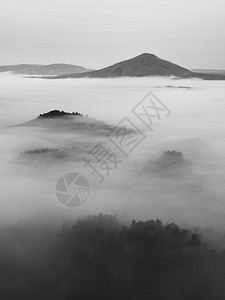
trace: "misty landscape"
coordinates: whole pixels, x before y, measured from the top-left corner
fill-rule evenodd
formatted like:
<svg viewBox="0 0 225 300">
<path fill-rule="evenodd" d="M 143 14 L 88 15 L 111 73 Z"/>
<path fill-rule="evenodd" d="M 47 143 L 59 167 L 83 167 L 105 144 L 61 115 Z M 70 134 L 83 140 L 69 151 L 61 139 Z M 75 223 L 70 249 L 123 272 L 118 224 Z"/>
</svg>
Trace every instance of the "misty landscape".
<svg viewBox="0 0 225 300">
<path fill-rule="evenodd" d="M 182 80 L 162 77 L 99 79 L 72 79 L 64 81 L 22 78 L 14 75 L 1 75 L 1 140 L 2 150 L 1 171 L 2 197 L 6 200 L 1 203 L 3 215 L 1 221 L 5 218 L 15 223 L 30 216 L 31 220 L 38 213 L 44 219 L 46 213 L 46 221 L 52 216 L 56 223 L 62 218 L 73 218 L 77 215 L 102 212 L 123 215 L 129 219 L 134 217 L 143 219 L 159 217 L 168 221 L 175 220 L 191 226 L 212 226 L 216 228 L 225 225 L 223 214 L 223 179 L 224 169 L 223 136 L 224 127 L 223 120 L 223 97 L 225 89 L 225 81 L 211 82 L 195 79 L 186 79 Z M 97 177 L 92 175 L 91 169 L 83 167 L 81 155 L 88 152 L 97 143 L 102 140 L 112 147 L 106 135 L 126 115 L 146 134 L 146 139 L 140 143 L 124 161 L 99 186 Z M 54 186 L 57 179 L 64 172 L 81 170 L 94 185 L 91 198 L 80 210 L 66 211 L 59 207 L 54 197 Z M 131 113 L 132 109 L 151 90 L 171 111 L 171 115 L 155 122 L 154 132 L 144 128 L 143 124 Z M 190 161 L 188 166 L 181 165 L 163 170 L 159 161 L 164 152 L 169 150 L 182 152 L 184 158 Z M 70 121 L 59 117 L 52 120 L 47 118 L 37 119 L 38 115 L 53 109 L 83 113 L 84 116 L 70 116 L 76 121 Z M 52 155 L 39 154 L 35 158 L 37 165 L 32 167 L 33 159 L 29 155 L 20 162 L 19 157 L 24 153 L 46 148 L 59 150 L 66 153 L 58 160 Z M 44 192 L 39 200 L 40 188 Z M 55 219 L 55 213 L 60 215 Z M 9 191 L 14 191 L 12 196 Z"/>
<path fill-rule="evenodd" d="M 2 6 L 0 33 L 2 40 L 0 63 L 0 253 L 0 299 L 83 300 L 151 299 L 158 300 L 225 300 L 225 118 L 225 75 L 224 52 L 224 5 L 221 0 L 190 1 L 188 6 L 179 0 L 165 1 L 91 0 L 53 0 L 39 1 L 10 0 Z"/>
</svg>

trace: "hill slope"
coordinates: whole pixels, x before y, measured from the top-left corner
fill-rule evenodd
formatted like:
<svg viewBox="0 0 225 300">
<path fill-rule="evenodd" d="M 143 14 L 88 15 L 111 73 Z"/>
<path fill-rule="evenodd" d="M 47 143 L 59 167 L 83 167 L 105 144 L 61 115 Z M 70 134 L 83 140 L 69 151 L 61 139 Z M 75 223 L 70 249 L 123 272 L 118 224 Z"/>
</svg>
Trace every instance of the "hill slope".
<svg viewBox="0 0 225 300">
<path fill-rule="evenodd" d="M 133 77 L 156 76 L 174 76 L 180 78 L 200 78 L 206 80 L 225 80 L 225 75 L 219 74 L 209 74 L 193 72 L 176 64 L 170 62 L 162 59 L 153 54 L 148 53 L 144 53 L 140 55 L 135 57 L 115 64 L 105 68 L 89 72 L 82 73 L 65 75 L 54 77 L 59 79 L 66 78 L 81 78 L 85 77 L 92 78 L 100 78 L 123 77 Z"/>
<path fill-rule="evenodd" d="M 120 62 L 108 67 L 99 70 L 88 72 L 81 74 L 73 74 L 69 75 L 59 76 L 59 78 L 76 77 L 74 78 L 85 77 L 97 77 L 101 78 L 116 77 L 123 77 L 128 76 L 132 77 L 155 76 L 170 76 L 189 77 L 192 72 L 184 68 L 165 60 L 161 59 L 153 54 L 145 53 L 131 59 Z"/>
<path fill-rule="evenodd" d="M 66 112 L 57 110 L 53 110 L 46 113 L 40 114 L 37 118 L 18 125 L 10 126 L 11 128 L 22 127 L 34 127 L 45 128 L 57 132 L 62 132 L 70 133 L 68 132 L 80 133 L 94 136 L 99 135 L 107 136 L 105 135 L 115 127 L 101 121 L 97 120 L 84 115 L 78 112 Z"/>
</svg>

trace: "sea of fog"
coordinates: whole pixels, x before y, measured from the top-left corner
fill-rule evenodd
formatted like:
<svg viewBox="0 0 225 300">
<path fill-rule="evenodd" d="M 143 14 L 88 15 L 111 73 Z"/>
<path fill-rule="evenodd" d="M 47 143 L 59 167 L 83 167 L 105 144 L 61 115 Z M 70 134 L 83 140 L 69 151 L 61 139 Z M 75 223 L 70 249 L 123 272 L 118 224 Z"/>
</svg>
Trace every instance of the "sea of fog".
<svg viewBox="0 0 225 300">
<path fill-rule="evenodd" d="M 104 213 L 115 214 L 124 219 L 146 219 L 159 218 L 166 222 L 175 222 L 183 226 L 211 227 L 225 229 L 225 124 L 225 81 L 205 81 L 197 79 L 147 78 L 87 79 L 33 79 L 10 74 L 0 74 L 0 81 L 0 189 L 0 224 L 35 222 L 51 222 L 59 224 L 81 216 L 100 212 Z M 13 128 L 8 126 L 19 124 L 35 118 L 40 114 L 54 109 L 79 112 L 110 124 L 115 125 L 125 116 L 132 120 L 148 137 L 133 150 L 102 184 L 97 182 L 89 169 L 74 161 L 63 162 L 55 165 L 26 165 L 15 164 L 14 160 L 21 152 L 42 147 L 57 147 L 78 141 L 89 142 L 93 137 L 68 132 L 63 134 L 43 132 L 35 129 Z M 91 186 L 91 195 L 84 205 L 72 209 L 66 208 L 58 203 L 54 191 L 57 178 L 68 172 L 80 172 L 88 178 Z M 153 132 L 149 131 L 132 113 L 132 109 L 151 90 L 171 111 L 171 115 L 155 122 Z M 166 150 L 181 151 L 189 163 L 187 167 L 163 169 L 156 163 Z"/>
</svg>

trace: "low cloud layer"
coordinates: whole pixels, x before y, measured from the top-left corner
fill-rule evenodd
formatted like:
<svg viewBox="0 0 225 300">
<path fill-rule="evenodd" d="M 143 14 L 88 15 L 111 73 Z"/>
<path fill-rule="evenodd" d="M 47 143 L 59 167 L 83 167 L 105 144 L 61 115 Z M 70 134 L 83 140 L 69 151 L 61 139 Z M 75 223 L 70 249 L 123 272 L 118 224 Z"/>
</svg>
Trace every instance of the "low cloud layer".
<svg viewBox="0 0 225 300">
<path fill-rule="evenodd" d="M 1 172 L 0 207 L 2 224 L 22 222 L 49 222 L 61 224 L 66 221 L 85 215 L 101 212 L 115 214 L 126 220 L 133 218 L 142 219 L 160 218 L 165 222 L 176 222 L 182 225 L 219 228 L 225 229 L 224 155 L 224 101 L 225 83 L 196 80 L 179 80 L 160 78 L 88 79 L 54 80 L 30 79 L 9 75 L 0 75 L 1 86 L 0 97 L 1 118 L 0 125 L 1 155 L 0 168 Z M 75 159 L 76 153 L 66 159 L 46 161 L 40 156 L 40 162 L 33 163 L 32 158 L 21 162 L 15 161 L 20 154 L 29 150 L 46 148 L 70 150 L 79 145 L 86 145 L 86 150 L 103 138 L 70 130 L 62 132 L 52 129 L 16 127 L 7 128 L 7 126 L 18 124 L 33 119 L 41 113 L 55 109 L 70 111 L 77 111 L 108 123 L 116 125 L 124 116 L 128 116 L 147 136 L 126 158 L 119 154 L 123 161 L 101 184 L 96 176 L 92 176 L 92 171 L 88 166 L 84 168 L 83 163 Z M 70 209 L 62 207 L 56 199 L 54 190 L 57 179 L 67 172 L 80 172 L 87 177 L 91 185 L 91 195 L 85 204 L 78 208 Z M 154 122 L 154 132 L 148 131 L 130 111 L 150 90 L 172 111 L 170 117 Z M 181 151 L 188 164 L 166 165 L 162 163 L 163 153 L 168 150 Z M 109 147 L 113 146 L 107 141 Z"/>
</svg>

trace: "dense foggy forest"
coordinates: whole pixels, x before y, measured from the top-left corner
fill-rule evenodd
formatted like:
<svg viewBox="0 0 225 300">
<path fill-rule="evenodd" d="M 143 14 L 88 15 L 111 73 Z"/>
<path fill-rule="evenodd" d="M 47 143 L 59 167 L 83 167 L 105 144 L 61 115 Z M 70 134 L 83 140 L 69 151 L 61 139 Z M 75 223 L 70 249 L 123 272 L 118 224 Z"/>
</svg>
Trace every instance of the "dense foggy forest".
<svg viewBox="0 0 225 300">
<path fill-rule="evenodd" d="M 2 249 L 1 258 L 1 285 L 1 291 L 2 299 L 149 299 L 224 299 L 225 295 L 224 279 L 225 271 L 225 252 L 216 250 L 208 246 L 197 231 L 180 228 L 175 223 L 163 224 L 160 220 L 138 221 L 133 220 L 130 224 L 125 226 L 113 216 L 100 214 L 95 216 L 90 216 L 76 222 L 72 225 L 66 225 L 57 232 L 35 228 L 12 228 L 6 232 L 7 239 L 4 243 L 9 245 L 10 235 L 16 252 L 10 252 L 10 246 L 5 254 Z M 17 239 L 26 244 L 25 249 L 20 244 L 16 245 Z"/>
</svg>

